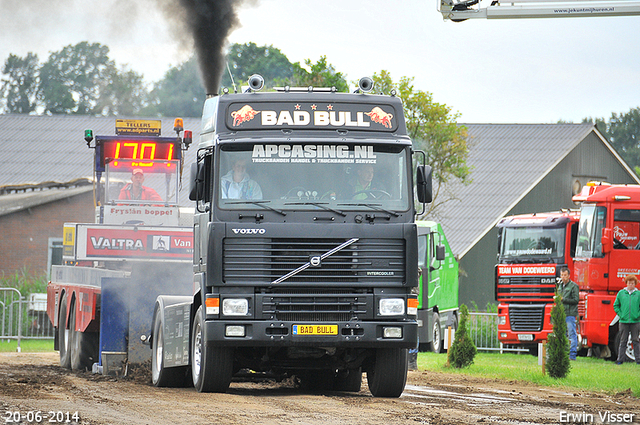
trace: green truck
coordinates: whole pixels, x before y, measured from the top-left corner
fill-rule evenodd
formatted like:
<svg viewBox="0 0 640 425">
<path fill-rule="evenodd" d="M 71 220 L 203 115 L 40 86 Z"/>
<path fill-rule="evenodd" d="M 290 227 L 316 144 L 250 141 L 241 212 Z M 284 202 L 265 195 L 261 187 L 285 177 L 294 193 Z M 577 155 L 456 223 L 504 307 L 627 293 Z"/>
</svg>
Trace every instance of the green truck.
<svg viewBox="0 0 640 425">
<path fill-rule="evenodd" d="M 433 221 L 417 221 L 418 246 L 419 286 L 418 323 L 419 344 L 421 350 L 429 350 L 438 353 L 443 350 L 446 329 L 451 326 L 453 330 L 457 329 L 458 321 L 458 264 L 444 234 L 441 224 Z"/>
</svg>

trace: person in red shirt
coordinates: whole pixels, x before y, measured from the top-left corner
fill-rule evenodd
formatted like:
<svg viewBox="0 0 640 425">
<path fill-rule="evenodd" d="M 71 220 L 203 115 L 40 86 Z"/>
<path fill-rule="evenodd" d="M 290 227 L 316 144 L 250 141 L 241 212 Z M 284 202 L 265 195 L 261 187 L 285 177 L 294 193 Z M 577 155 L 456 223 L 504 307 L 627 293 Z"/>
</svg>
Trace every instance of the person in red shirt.
<svg viewBox="0 0 640 425">
<path fill-rule="evenodd" d="M 119 200 L 143 200 L 162 201 L 162 199 L 158 193 L 152 188 L 141 185 L 144 181 L 144 174 L 142 169 L 137 168 L 132 171 L 131 183 L 129 183 L 122 188 L 119 195 Z"/>
</svg>

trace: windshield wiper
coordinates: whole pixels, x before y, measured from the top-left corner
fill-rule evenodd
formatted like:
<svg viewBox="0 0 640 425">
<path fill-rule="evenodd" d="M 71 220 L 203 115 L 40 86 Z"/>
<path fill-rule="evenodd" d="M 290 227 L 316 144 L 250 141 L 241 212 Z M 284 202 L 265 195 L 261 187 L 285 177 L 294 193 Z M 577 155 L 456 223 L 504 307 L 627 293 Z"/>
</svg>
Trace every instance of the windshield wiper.
<svg viewBox="0 0 640 425">
<path fill-rule="evenodd" d="M 553 263 L 555 262 L 552 256 L 547 255 L 539 257 L 531 256 L 501 256 L 500 259 L 503 262 L 508 264 L 519 263 Z"/>
<path fill-rule="evenodd" d="M 329 207 L 324 203 L 312 202 L 306 201 L 308 202 L 293 202 L 285 203 L 285 205 L 313 205 L 323 209 L 337 214 L 343 216 L 341 217 L 346 217 L 347 214 L 342 211 Z"/>
<path fill-rule="evenodd" d="M 266 200 L 242 200 L 238 201 L 227 201 L 226 203 L 227 205 L 234 204 L 251 204 L 256 205 L 275 212 L 282 215 L 282 216 L 286 216 L 286 213 L 284 211 L 276 209 L 265 204 L 270 202 L 272 201 Z"/>
<path fill-rule="evenodd" d="M 389 210 L 381 207 L 380 204 L 355 203 L 348 203 L 344 204 L 339 204 L 337 205 L 348 206 L 365 206 L 377 211 L 383 212 L 394 216 L 395 217 L 399 217 L 399 214 L 394 211 Z"/>
</svg>

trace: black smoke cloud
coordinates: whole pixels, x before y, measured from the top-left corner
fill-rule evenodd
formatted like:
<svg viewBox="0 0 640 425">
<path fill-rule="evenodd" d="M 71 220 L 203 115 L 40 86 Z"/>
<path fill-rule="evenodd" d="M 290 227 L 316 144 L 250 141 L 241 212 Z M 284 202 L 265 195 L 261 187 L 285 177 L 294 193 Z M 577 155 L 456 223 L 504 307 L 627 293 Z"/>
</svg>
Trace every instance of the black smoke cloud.
<svg viewBox="0 0 640 425">
<path fill-rule="evenodd" d="M 241 22 L 239 11 L 242 6 L 256 6 L 259 0 L 107 0 L 100 2 L 100 7 L 90 7 L 89 3 L 78 0 L 0 0 L 0 29 L 10 35 L 15 33 L 16 44 L 23 44 L 25 31 L 29 32 L 29 40 L 44 44 L 48 44 L 47 35 L 64 32 L 57 19 L 52 20 L 50 16 L 63 16 L 68 10 L 73 9 L 81 16 L 82 33 L 93 34 L 93 25 L 110 29 L 110 37 L 130 37 L 135 26 L 147 25 L 150 10 L 160 10 L 171 31 L 170 35 L 176 43 L 189 50 L 194 49 L 197 56 L 202 80 L 207 93 L 214 94 L 218 92 L 222 74 L 225 68 L 225 52 L 228 37 L 234 29 L 239 27 Z M 129 39 L 132 44 L 136 44 L 136 39 Z M 87 37 L 92 41 L 104 42 Z"/>
<path fill-rule="evenodd" d="M 208 94 L 218 94 L 220 83 L 225 66 L 225 51 L 228 35 L 241 24 L 238 14 L 239 7 L 246 4 L 255 4 L 257 0 L 168 0 L 164 0 L 163 10 L 165 15 L 175 29 L 179 31 L 178 35 L 184 40 L 187 35 L 191 40 L 196 52 L 203 84 Z M 172 7 L 168 3 L 179 6 L 179 14 L 176 7 Z"/>
</svg>

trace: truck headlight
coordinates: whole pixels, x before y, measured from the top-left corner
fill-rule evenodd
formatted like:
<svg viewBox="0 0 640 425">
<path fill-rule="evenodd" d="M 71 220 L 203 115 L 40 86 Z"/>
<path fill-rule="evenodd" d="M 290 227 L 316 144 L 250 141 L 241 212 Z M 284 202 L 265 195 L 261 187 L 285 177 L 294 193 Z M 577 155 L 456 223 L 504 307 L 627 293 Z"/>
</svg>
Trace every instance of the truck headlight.
<svg viewBox="0 0 640 425">
<path fill-rule="evenodd" d="M 506 316 L 498 316 L 498 325 L 506 325 Z"/>
<path fill-rule="evenodd" d="M 379 314 L 383 316 L 392 316 L 403 315 L 405 311 L 405 300 L 401 298 L 384 298 L 379 300 Z"/>
<path fill-rule="evenodd" d="M 391 338 L 398 339 L 402 338 L 402 328 L 400 327 L 384 327 L 383 330 L 383 338 Z"/>
<path fill-rule="evenodd" d="M 248 300 L 244 298 L 237 299 L 235 298 L 228 298 L 223 300 L 222 311 L 224 316 L 244 316 L 248 315 Z"/>
</svg>

